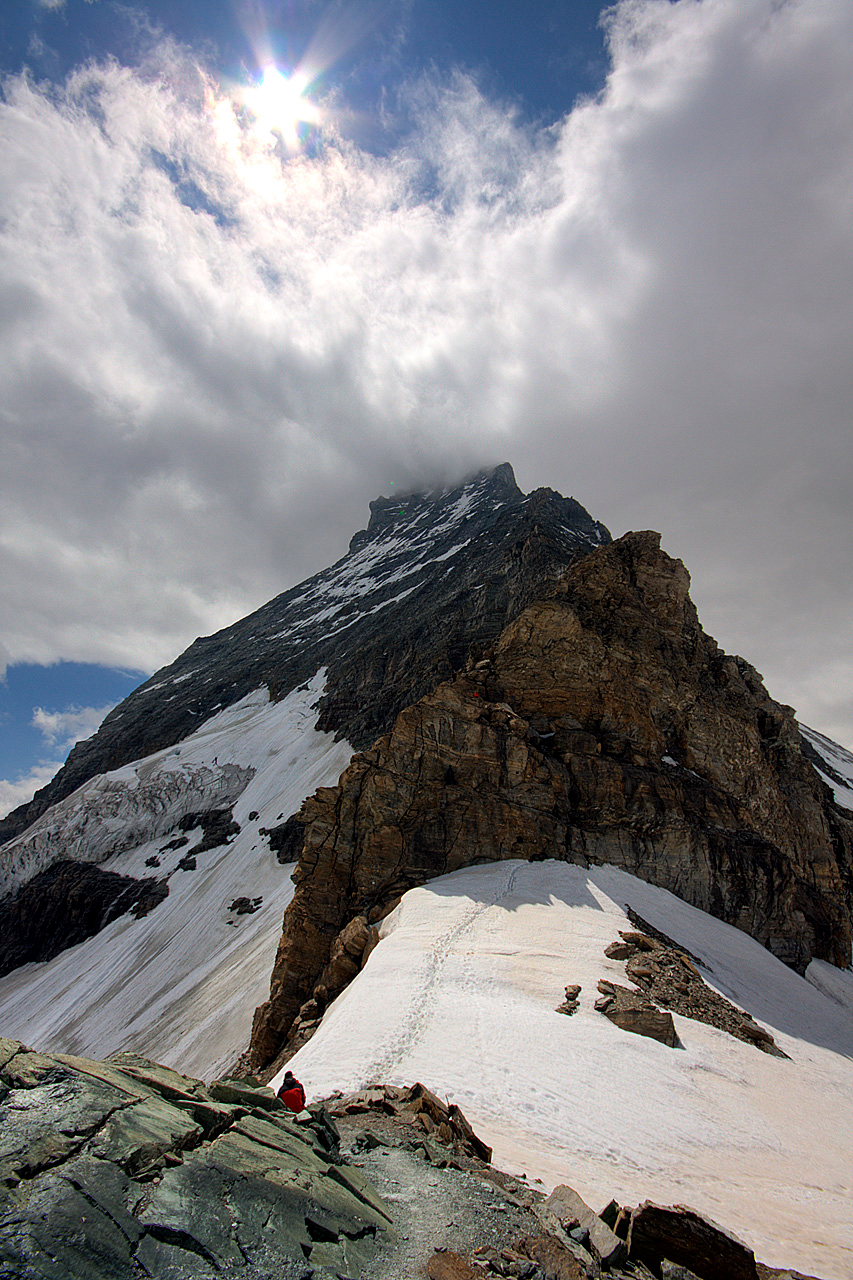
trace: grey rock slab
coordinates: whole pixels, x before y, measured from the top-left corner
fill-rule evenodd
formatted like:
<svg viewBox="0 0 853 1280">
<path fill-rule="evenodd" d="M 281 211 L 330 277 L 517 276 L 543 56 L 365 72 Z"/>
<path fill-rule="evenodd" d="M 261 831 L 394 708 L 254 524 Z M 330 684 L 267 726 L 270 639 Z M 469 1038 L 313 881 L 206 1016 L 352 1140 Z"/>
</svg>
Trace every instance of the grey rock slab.
<svg viewBox="0 0 853 1280">
<path fill-rule="evenodd" d="M 221 1268 L 209 1262 L 199 1253 L 176 1244 L 173 1240 L 159 1239 L 147 1233 L 141 1240 L 134 1254 L 134 1258 L 139 1269 L 138 1275 L 164 1280 L 222 1280 Z"/>
<path fill-rule="evenodd" d="M 120 1108 L 129 1104 L 126 1096 L 106 1085 L 97 1085 L 64 1071 L 64 1076 L 33 1087 L 12 1089 L 0 1104 L 0 1182 L 9 1185 L 59 1163 L 81 1149 L 85 1142 Z"/>
<path fill-rule="evenodd" d="M 152 1186 L 137 1214 L 138 1219 L 148 1232 L 169 1243 L 177 1244 L 204 1259 L 215 1267 L 242 1263 L 244 1259 L 233 1237 L 233 1219 L 227 1196 L 231 1185 L 240 1175 L 229 1175 L 208 1161 L 203 1154 L 194 1153 L 196 1157 L 166 1172 L 159 1183 Z"/>
<path fill-rule="evenodd" d="M 185 1076 L 170 1068 L 129 1052 L 122 1052 L 111 1056 L 106 1060 L 108 1064 L 117 1068 L 121 1073 L 145 1084 L 168 1099 L 200 1100 L 210 1102 L 210 1096 L 201 1081 Z"/>
<path fill-rule="evenodd" d="M 202 1139 L 204 1131 L 186 1112 L 155 1096 L 140 1101 L 111 1115 L 99 1133 L 91 1142 L 88 1149 L 92 1155 L 117 1162 L 130 1173 L 136 1176 L 147 1173 L 159 1166 L 167 1152 L 174 1153 L 195 1145 Z"/>
<path fill-rule="evenodd" d="M 0 1070 L 18 1053 L 22 1051 L 27 1051 L 25 1046 L 19 1041 L 3 1037 L 0 1037 Z"/>
<path fill-rule="evenodd" d="M 65 1175 L 54 1172 L 17 1187 L 0 1211 L 0 1257 L 10 1276 L 26 1280 L 139 1280 L 132 1256 L 140 1232 L 135 1223 L 128 1229 L 128 1219 L 120 1203 L 103 1205 Z"/>
<path fill-rule="evenodd" d="M 89 1059 L 73 1055 L 57 1054 L 50 1057 L 79 1074 L 108 1085 L 134 1099 L 140 1099 L 152 1094 L 156 1091 L 129 1075 L 125 1072 L 104 1062 Z"/>
<path fill-rule="evenodd" d="M 9 1085 L 20 1088 L 31 1088 L 43 1082 L 60 1079 L 67 1073 L 55 1059 L 34 1052 L 28 1049 L 24 1049 L 10 1057 L 2 1069 L 3 1080 Z"/>
<path fill-rule="evenodd" d="M 226 1078 L 212 1082 L 208 1089 L 209 1095 L 213 1100 L 245 1106 L 251 1110 L 260 1109 L 273 1112 L 289 1110 L 272 1089 L 261 1085 L 255 1086 L 247 1084 L 244 1080 Z"/>
</svg>

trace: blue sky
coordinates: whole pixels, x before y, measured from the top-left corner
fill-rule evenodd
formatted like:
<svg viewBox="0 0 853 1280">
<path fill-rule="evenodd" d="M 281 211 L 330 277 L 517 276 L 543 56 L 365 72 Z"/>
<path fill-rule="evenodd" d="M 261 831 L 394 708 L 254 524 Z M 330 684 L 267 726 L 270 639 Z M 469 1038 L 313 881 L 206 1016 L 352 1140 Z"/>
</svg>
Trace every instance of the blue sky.
<svg viewBox="0 0 853 1280">
<path fill-rule="evenodd" d="M 377 493 L 434 483 L 507 459 L 526 490 L 546 483 L 575 496 L 616 532 L 652 527 L 693 572 L 693 593 L 708 631 L 762 670 L 771 692 L 823 733 L 853 744 L 853 599 L 849 587 L 853 301 L 853 6 L 843 0 L 619 0 L 603 25 L 599 3 L 428 3 L 424 1 L 134 4 L 99 0 L 25 0 L 0 14 L 0 391 L 4 460 L 0 484 L 0 640 L 1 808 L 25 798 L 108 704 L 185 647 L 340 556 Z"/>
</svg>

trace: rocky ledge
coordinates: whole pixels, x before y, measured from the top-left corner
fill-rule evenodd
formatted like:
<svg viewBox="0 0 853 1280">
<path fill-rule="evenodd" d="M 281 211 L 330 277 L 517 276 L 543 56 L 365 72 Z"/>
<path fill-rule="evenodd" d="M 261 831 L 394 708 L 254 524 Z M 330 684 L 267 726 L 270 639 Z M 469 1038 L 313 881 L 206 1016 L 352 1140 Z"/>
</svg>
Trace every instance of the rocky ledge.
<svg viewBox="0 0 853 1280">
<path fill-rule="evenodd" d="M 408 1088 L 385 1086 L 331 1099 L 295 1116 L 267 1089 L 250 1080 L 221 1080 L 208 1086 L 136 1055 L 122 1054 L 104 1062 L 35 1053 L 16 1041 L 0 1039 L 0 1280 L 315 1280 L 479 1280 L 495 1276 L 540 1280 L 809 1280 L 761 1266 L 747 1246 L 689 1208 L 646 1203 L 632 1210 L 612 1202 L 598 1215 L 567 1185 L 546 1195 L 491 1166 L 489 1151 L 457 1107 L 443 1102 L 419 1083 Z"/>
<path fill-rule="evenodd" d="M 246 1080 L 222 1080 L 209 1086 L 133 1054 L 120 1054 L 104 1062 L 35 1053 L 18 1042 L 0 1039 L 0 1277 L 4 1280 L 198 1280 L 237 1276 L 244 1280 L 304 1280 L 309 1276 L 357 1275 L 380 1241 L 393 1233 L 390 1213 L 359 1169 L 340 1162 L 337 1130 L 320 1107 L 295 1117 L 270 1090 Z"/>
</svg>

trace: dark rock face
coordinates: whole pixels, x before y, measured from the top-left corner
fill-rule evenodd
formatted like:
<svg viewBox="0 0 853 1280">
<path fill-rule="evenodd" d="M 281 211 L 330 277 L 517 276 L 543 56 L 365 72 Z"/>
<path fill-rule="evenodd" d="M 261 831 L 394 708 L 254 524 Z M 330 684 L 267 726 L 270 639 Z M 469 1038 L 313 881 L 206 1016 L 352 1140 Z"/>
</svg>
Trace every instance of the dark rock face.
<svg viewBox="0 0 853 1280">
<path fill-rule="evenodd" d="M 301 851 L 304 840 L 304 826 L 294 814 L 279 826 L 259 829 L 259 835 L 267 837 L 271 851 L 275 853 L 279 863 L 285 865 L 296 861 Z"/>
<path fill-rule="evenodd" d="M 253 1062 L 266 1063 L 278 1052 L 301 1005 L 310 998 L 329 999 L 337 992 L 314 990 L 340 931 L 357 914 L 372 923 L 400 893 L 437 875 L 485 860 L 561 858 L 582 864 L 610 862 L 747 931 L 800 971 L 813 955 L 845 966 L 850 960 L 850 911 L 853 904 L 853 823 L 836 806 L 806 757 L 792 711 L 770 700 L 758 674 L 743 660 L 726 655 L 703 632 L 688 594 L 689 578 L 683 566 L 660 551 L 658 534 L 631 534 L 575 562 L 549 598 L 530 605 L 504 630 L 491 654 L 399 715 L 391 732 L 351 763 L 337 787 L 321 789 L 302 806 L 305 839 L 267 1004 L 255 1015 Z"/>
<path fill-rule="evenodd" d="M 658 1271 L 664 1258 L 687 1268 L 701 1280 L 757 1280 L 756 1261 L 752 1250 L 725 1230 L 688 1208 L 681 1206 L 660 1206 L 648 1201 L 632 1212 L 628 1240 L 630 1256 Z"/>
<path fill-rule="evenodd" d="M 220 846 L 238 834 L 240 830 L 239 824 L 232 817 L 233 805 L 228 808 L 222 808 L 186 814 L 177 825 L 181 831 L 188 832 L 199 826 L 202 830 L 202 838 L 193 848 L 192 852 L 194 856 Z M 176 839 L 163 848 L 173 848 L 180 847 Z"/>
<path fill-rule="evenodd" d="M 320 1110 L 296 1117 L 268 1090 L 245 1081 L 221 1082 L 210 1087 L 134 1055 L 119 1055 L 105 1062 L 33 1053 L 17 1042 L 0 1039 L 0 1274 L 7 1280 L 135 1280 L 144 1275 L 189 1280 L 209 1280 L 222 1275 L 254 1280 L 275 1276 L 295 1280 L 329 1265 L 331 1274 L 359 1274 L 379 1242 L 394 1235 L 389 1212 L 359 1170 L 339 1163 L 335 1128 Z"/>
<path fill-rule="evenodd" d="M 63 950 L 93 936 L 113 920 L 129 911 L 137 915 L 145 915 L 168 895 L 168 884 L 156 879 L 138 880 L 106 871 L 95 865 L 64 860 L 56 863 L 30 880 L 15 896 L 0 903 L 0 976 L 27 962 L 49 960 Z"/>
<path fill-rule="evenodd" d="M 507 463 L 453 490 L 373 501 L 368 528 L 353 537 L 349 553 L 335 565 L 286 592 L 227 629 L 194 642 L 176 661 L 153 676 L 108 715 L 95 737 L 75 746 L 64 768 L 31 801 L 0 821 L 0 842 L 14 837 L 48 808 L 90 778 L 183 739 L 212 714 L 265 684 L 278 699 L 327 666 L 329 675 L 319 724 L 362 748 L 391 726 L 397 713 L 464 665 L 470 644 L 492 642 L 509 619 L 541 594 L 569 562 L 609 539 L 608 532 L 576 502 L 544 489 L 524 498 Z"/>
</svg>

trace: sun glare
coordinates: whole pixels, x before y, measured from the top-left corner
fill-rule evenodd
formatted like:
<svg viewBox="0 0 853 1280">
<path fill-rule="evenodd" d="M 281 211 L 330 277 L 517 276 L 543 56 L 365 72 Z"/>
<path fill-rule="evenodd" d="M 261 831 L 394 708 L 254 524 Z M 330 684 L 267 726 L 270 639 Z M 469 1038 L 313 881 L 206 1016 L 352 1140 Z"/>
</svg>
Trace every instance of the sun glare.
<svg viewBox="0 0 853 1280">
<path fill-rule="evenodd" d="M 255 120 L 257 128 L 263 132 L 278 134 L 290 150 L 296 150 L 300 143 L 300 124 L 318 125 L 322 119 L 319 108 L 305 96 L 311 83 L 304 74 L 297 72 L 288 77 L 273 66 L 268 66 L 264 72 L 260 83 L 245 91 L 244 101 Z"/>
</svg>

